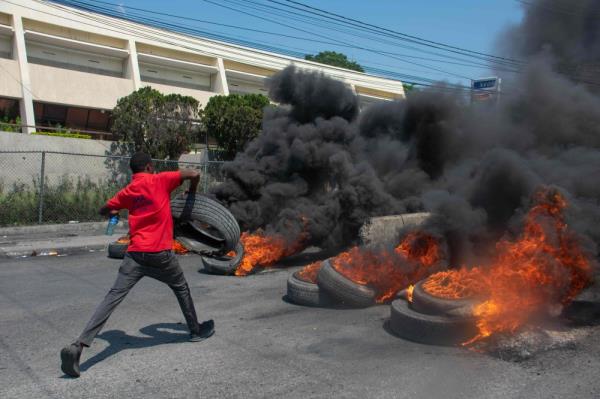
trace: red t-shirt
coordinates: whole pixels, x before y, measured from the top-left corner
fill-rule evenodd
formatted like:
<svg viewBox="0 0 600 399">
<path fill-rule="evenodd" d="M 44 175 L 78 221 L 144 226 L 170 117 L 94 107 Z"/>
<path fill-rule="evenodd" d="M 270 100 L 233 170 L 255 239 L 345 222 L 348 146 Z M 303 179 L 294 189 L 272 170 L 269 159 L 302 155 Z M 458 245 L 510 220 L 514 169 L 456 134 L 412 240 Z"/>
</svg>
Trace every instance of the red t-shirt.
<svg viewBox="0 0 600 399">
<path fill-rule="evenodd" d="M 133 175 L 131 183 L 121 190 L 111 199 L 106 204 L 111 210 L 128 209 L 129 213 L 129 221 L 130 244 L 127 252 L 156 252 L 172 249 L 173 233 L 173 223 L 170 205 L 170 193 L 182 183 L 180 171 L 154 174 L 144 173 L 137 173 Z"/>
</svg>

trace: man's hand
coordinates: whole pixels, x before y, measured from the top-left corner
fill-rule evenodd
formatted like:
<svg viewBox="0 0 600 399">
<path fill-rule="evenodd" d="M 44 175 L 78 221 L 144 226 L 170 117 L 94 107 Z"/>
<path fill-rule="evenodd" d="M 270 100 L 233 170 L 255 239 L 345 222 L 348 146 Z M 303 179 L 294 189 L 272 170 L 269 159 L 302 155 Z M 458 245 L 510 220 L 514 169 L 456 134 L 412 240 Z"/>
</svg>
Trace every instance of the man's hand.
<svg viewBox="0 0 600 399">
<path fill-rule="evenodd" d="M 200 174 L 197 170 L 191 169 L 182 169 L 181 171 L 180 169 L 181 179 L 184 180 L 188 180 L 190 181 L 190 185 L 188 191 L 190 193 L 195 193 L 200 180 Z"/>
<path fill-rule="evenodd" d="M 100 208 L 99 213 L 100 215 L 105 216 L 113 216 L 119 214 L 119 212 L 118 210 L 114 210 L 110 208 L 106 205 L 104 205 L 104 206 Z"/>
</svg>

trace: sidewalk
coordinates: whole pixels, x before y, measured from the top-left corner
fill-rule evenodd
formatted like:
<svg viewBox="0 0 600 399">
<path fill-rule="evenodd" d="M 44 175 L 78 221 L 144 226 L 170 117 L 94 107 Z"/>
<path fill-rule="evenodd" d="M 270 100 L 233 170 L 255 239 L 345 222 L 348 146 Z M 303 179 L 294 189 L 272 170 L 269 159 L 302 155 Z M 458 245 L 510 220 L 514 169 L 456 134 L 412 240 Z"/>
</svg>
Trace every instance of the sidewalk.
<svg viewBox="0 0 600 399">
<path fill-rule="evenodd" d="M 0 228 L 0 258 L 7 258 L 54 255 L 63 255 L 93 251 L 105 250 L 110 242 L 116 241 L 121 236 L 127 233 L 127 223 L 120 222 L 112 236 L 105 235 L 105 231 L 107 222 L 84 223 L 49 225 Z"/>
</svg>

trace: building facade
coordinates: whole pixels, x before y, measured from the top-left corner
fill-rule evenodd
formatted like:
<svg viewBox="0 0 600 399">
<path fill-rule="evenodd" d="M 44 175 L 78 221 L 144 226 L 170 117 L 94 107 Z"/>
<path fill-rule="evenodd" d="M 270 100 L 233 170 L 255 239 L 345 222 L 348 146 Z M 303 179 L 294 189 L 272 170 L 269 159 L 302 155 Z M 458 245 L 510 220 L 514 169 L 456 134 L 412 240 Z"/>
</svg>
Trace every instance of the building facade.
<svg viewBox="0 0 600 399">
<path fill-rule="evenodd" d="M 359 97 L 361 105 L 404 97 L 402 82 L 249 48 L 172 32 L 100 14 L 92 13 L 46 1 L 26 0 L 14 0 L 0 3 L 0 117 L 4 116 L 4 121 L 20 119 L 20 128 L 24 134 L 44 127 L 61 126 L 92 134 L 96 138 L 109 138 L 110 112 L 120 98 L 142 87 L 150 86 L 166 94 L 174 93 L 191 96 L 204 105 L 212 95 L 236 93 L 267 93 L 265 83 L 271 75 L 291 64 L 304 69 L 320 71 L 351 86 Z"/>
</svg>

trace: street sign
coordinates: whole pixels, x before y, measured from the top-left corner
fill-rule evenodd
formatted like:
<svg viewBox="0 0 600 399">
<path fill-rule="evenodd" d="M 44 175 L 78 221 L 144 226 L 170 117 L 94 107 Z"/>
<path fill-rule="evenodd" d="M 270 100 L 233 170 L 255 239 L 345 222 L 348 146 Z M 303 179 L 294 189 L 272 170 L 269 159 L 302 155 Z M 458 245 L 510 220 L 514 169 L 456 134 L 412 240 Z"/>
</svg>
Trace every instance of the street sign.
<svg viewBox="0 0 600 399">
<path fill-rule="evenodd" d="M 484 102 L 497 104 L 500 91 L 501 78 L 496 77 L 490 77 L 486 78 L 483 78 L 472 80 L 471 103 L 480 103 Z"/>
<path fill-rule="evenodd" d="M 500 79 L 496 78 L 486 78 L 484 79 L 478 79 L 473 81 L 472 85 L 471 85 L 474 90 L 483 90 L 481 89 L 493 90 L 497 89 L 500 83 Z"/>
</svg>

